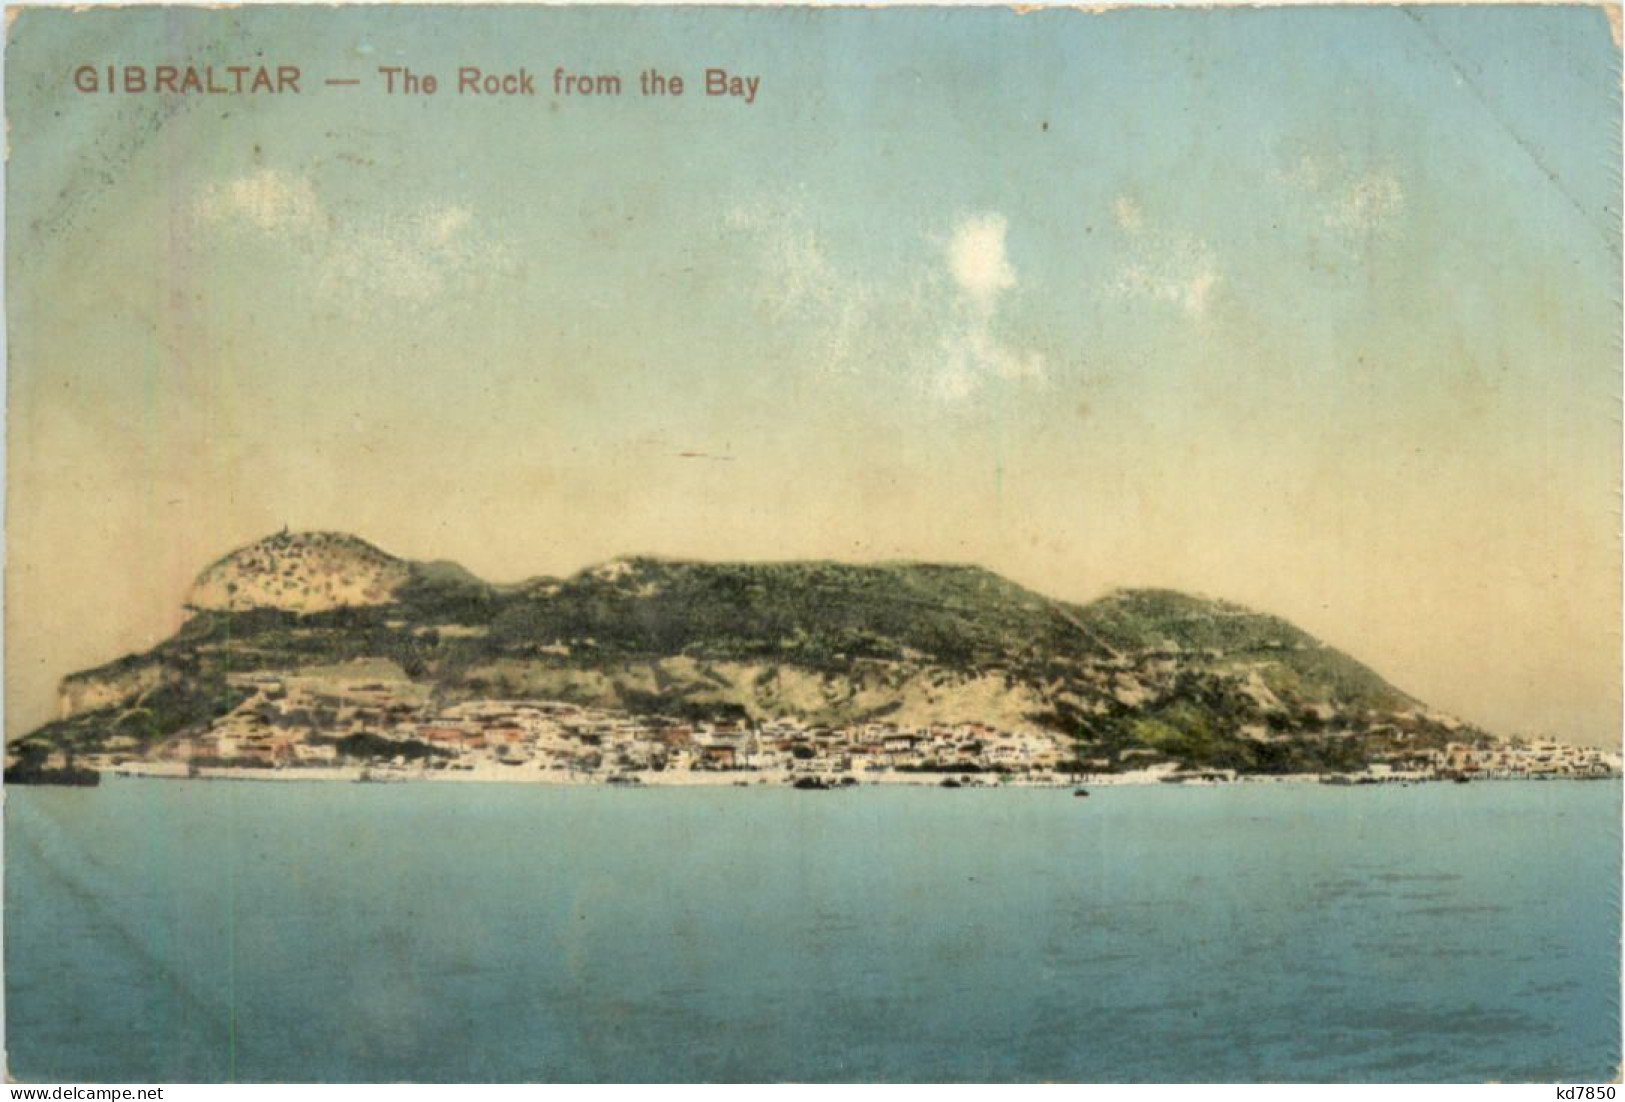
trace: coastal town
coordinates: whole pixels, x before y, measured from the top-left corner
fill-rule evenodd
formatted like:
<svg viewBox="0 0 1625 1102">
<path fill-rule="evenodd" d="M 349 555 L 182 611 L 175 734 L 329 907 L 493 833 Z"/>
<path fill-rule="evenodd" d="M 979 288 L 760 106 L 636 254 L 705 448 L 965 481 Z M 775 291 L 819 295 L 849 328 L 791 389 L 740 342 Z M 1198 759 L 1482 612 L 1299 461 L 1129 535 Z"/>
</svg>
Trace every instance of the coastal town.
<svg viewBox="0 0 1625 1102">
<path fill-rule="evenodd" d="M 240 703 L 210 725 L 151 744 L 116 735 L 93 752 L 72 756 L 61 750 L 33 766 L 47 772 L 272 779 L 495 780 L 566 784 L 789 784 L 815 789 L 869 783 L 906 783 L 946 786 L 1160 783 L 1201 784 L 1284 778 L 1185 768 L 1148 747 L 1129 747 L 1107 756 L 1043 730 L 1004 730 L 979 722 L 912 726 L 882 719 L 851 725 L 823 725 L 792 717 L 765 720 L 693 719 L 634 714 L 559 700 L 471 700 L 439 704 L 426 686 L 407 681 L 252 673 L 231 678 Z M 1288 775 L 1332 784 L 1443 780 L 1612 777 L 1620 775 L 1620 757 L 1595 749 L 1551 742 L 1479 741 L 1409 749 L 1372 762 L 1357 774 Z"/>
</svg>

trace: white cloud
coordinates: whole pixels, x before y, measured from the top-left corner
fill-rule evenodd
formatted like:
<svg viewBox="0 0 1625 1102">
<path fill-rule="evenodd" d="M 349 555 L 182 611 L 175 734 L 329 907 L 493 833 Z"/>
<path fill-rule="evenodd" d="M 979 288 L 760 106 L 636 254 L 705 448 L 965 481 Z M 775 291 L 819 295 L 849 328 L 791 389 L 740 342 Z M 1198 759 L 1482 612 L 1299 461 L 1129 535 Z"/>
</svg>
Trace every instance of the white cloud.
<svg viewBox="0 0 1625 1102">
<path fill-rule="evenodd" d="M 963 399 L 974 393 L 988 378 L 1006 381 L 1042 381 L 1045 377 L 1043 357 L 1035 351 L 1016 349 L 1001 341 L 995 332 L 995 319 L 1002 296 L 1016 287 L 1019 279 L 1007 253 L 1008 219 L 1002 214 L 994 212 L 963 217 L 955 224 L 946 249 L 947 270 L 955 290 L 951 321 L 943 339 L 940 361 L 927 365 L 926 377 L 931 390 L 946 399 Z"/>
<path fill-rule="evenodd" d="M 1164 231 L 1149 225 L 1143 211 L 1131 196 L 1117 198 L 1113 206 L 1114 219 L 1129 239 L 1130 258 L 1119 270 L 1111 289 L 1118 295 L 1138 298 L 1176 307 L 1193 321 L 1206 317 L 1212 298 L 1222 282 L 1218 261 L 1209 245 L 1201 239 Z"/>
<path fill-rule="evenodd" d="M 484 272 L 511 267 L 507 249 L 478 231 L 473 211 L 456 204 L 425 204 L 413 207 L 372 207 L 359 216 L 339 217 L 322 200 L 308 177 L 264 169 L 206 187 L 194 206 L 198 223 L 226 233 L 248 233 L 283 243 L 314 259 L 316 274 L 313 283 L 326 295 L 362 307 L 381 297 L 425 304 Z"/>
<path fill-rule="evenodd" d="M 1120 272 L 1116 286 L 1118 292 L 1176 306 L 1194 320 L 1203 318 L 1207 312 L 1211 298 L 1221 279 L 1215 259 L 1205 245 L 1199 242 L 1188 242 L 1185 246 L 1162 254 L 1151 260 L 1130 264 Z"/>
<path fill-rule="evenodd" d="M 762 250 L 760 258 L 767 278 L 758 289 L 777 316 L 798 310 L 844 307 L 854 298 L 866 298 L 866 292 L 857 281 L 837 271 L 829 259 L 823 239 L 809 223 L 799 206 L 776 206 L 762 203 L 731 208 L 724 216 L 724 225 L 731 231 L 751 236 Z"/>
<path fill-rule="evenodd" d="M 1391 172 L 1371 172 L 1350 183 L 1333 196 L 1323 219 L 1328 227 L 1358 234 L 1366 234 L 1385 230 L 1403 209 L 1405 197 L 1401 184 Z"/>
<path fill-rule="evenodd" d="M 1113 202 L 1113 216 L 1120 229 L 1132 235 L 1140 232 L 1144 226 L 1144 214 L 1138 203 L 1130 196 L 1120 196 Z"/>
<path fill-rule="evenodd" d="M 425 216 L 425 223 L 430 239 L 439 244 L 446 244 L 459 237 L 470 225 L 473 219 L 472 213 L 465 207 L 451 206 L 427 212 Z"/>
<path fill-rule="evenodd" d="M 315 227 L 320 219 L 320 205 L 309 181 L 301 177 L 290 178 L 272 170 L 266 169 L 207 188 L 199 204 L 199 211 L 206 220 L 215 221 L 238 218 L 265 233 L 306 232 Z"/>
<path fill-rule="evenodd" d="M 1322 227 L 1353 237 L 1389 233 L 1393 230 L 1405 207 L 1405 190 L 1400 178 L 1392 169 L 1384 167 L 1370 168 L 1352 164 L 1344 157 L 1326 158 L 1305 152 L 1279 173 L 1279 179 L 1309 207 L 1310 216 Z"/>
<path fill-rule="evenodd" d="M 828 247 L 799 204 L 758 202 L 729 209 L 722 220 L 727 231 L 746 236 L 755 244 L 762 277 L 756 285 L 757 296 L 775 322 L 801 321 L 811 328 L 821 346 L 810 359 L 815 370 L 825 375 L 855 373 L 865 359 L 876 360 L 876 338 L 885 328 L 879 312 L 879 296 L 870 283 L 841 268 L 829 258 Z"/>
<path fill-rule="evenodd" d="M 723 215 L 723 229 L 753 241 L 761 274 L 755 294 L 776 322 L 796 322 L 810 333 L 808 363 L 822 375 L 854 375 L 878 369 L 910 377 L 927 393 L 948 401 L 964 399 L 992 380 L 1027 383 L 1045 377 L 1041 355 L 1008 346 L 996 334 L 996 319 L 1003 297 L 1018 286 L 1018 277 L 1007 251 L 1008 219 L 991 211 L 961 217 L 938 242 L 936 255 L 925 252 L 887 280 L 860 275 L 837 259 L 833 249 L 799 202 L 759 202 L 735 206 Z"/>
<path fill-rule="evenodd" d="M 1007 220 L 1002 214 L 993 213 L 962 218 L 954 229 L 947 249 L 949 270 L 960 291 L 979 307 L 991 310 L 1000 294 L 1016 286 L 1016 275 L 1008 259 L 1006 248 Z"/>
<path fill-rule="evenodd" d="M 998 341 L 985 326 L 973 325 L 948 335 L 943 344 L 944 361 L 939 373 L 942 379 L 952 384 L 950 389 L 967 394 L 975 390 L 986 376 L 1012 381 L 1044 379 L 1045 375 L 1043 358 L 1037 352 L 1016 350 Z"/>
<path fill-rule="evenodd" d="M 1305 153 L 1281 172 L 1281 179 L 1291 187 L 1306 192 L 1316 192 L 1322 187 L 1325 171 L 1319 158 L 1309 153 Z"/>
</svg>

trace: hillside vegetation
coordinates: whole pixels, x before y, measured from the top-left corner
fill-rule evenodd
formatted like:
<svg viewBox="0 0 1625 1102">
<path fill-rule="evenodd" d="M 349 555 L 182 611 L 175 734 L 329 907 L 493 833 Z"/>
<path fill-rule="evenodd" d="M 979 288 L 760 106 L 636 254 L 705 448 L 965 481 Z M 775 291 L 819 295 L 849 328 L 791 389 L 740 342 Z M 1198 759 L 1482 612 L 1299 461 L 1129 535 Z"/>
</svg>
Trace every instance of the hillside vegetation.
<svg viewBox="0 0 1625 1102">
<path fill-rule="evenodd" d="M 339 533 L 282 533 L 230 554 L 203 571 L 188 601 L 194 615 L 176 635 L 152 650 L 64 679 L 61 719 L 26 737 L 36 744 L 94 750 L 114 736 L 138 742 L 171 736 L 235 708 L 234 676 L 254 672 L 291 672 L 371 660 L 391 663 L 440 703 L 486 698 L 559 700 L 648 714 L 761 721 L 792 715 L 819 723 L 846 724 L 881 718 L 897 724 L 984 723 L 1001 729 L 1043 732 L 1101 769 L 1150 760 L 1264 773 L 1356 767 L 1374 753 L 1418 752 L 1462 735 L 1459 723 L 1429 711 L 1362 665 L 1276 617 L 1168 590 L 1123 590 L 1083 606 L 1050 599 L 978 567 L 912 563 L 710 563 L 624 557 L 561 579 L 540 578 L 509 587 L 487 583 L 452 562 L 412 563 Z"/>
</svg>

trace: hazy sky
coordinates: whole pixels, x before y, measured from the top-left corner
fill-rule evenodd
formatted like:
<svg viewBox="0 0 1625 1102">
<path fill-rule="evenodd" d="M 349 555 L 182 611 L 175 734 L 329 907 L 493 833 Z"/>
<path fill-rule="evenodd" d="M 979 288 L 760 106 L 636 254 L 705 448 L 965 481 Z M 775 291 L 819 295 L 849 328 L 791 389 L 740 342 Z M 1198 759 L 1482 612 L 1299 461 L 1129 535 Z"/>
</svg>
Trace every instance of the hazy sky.
<svg viewBox="0 0 1625 1102">
<path fill-rule="evenodd" d="M 216 555 L 282 527 L 348 529 L 404 557 L 455 559 L 493 581 L 569 571 L 611 556 L 974 560 L 1053 596 L 1084 600 L 1124 584 L 1178 587 L 1276 612 L 1371 665 L 1403 689 L 1491 728 L 1611 743 L 1619 729 L 1619 52 L 1601 8 L 1231 10 L 1214 12 L 446 10 L 406 8 L 25 12 L 11 25 L 6 59 L 10 377 L 6 725 L 12 734 L 49 717 L 56 678 L 167 636 L 190 578 Z M 71 81 L 80 64 L 299 64 L 301 95 L 85 95 Z M 458 97 L 458 65 L 535 74 L 535 97 Z M 554 97 L 559 67 L 624 79 L 621 97 Z M 705 67 L 761 78 L 754 102 L 702 95 Z M 438 75 L 436 96 L 385 96 L 380 65 Z M 688 82 L 682 98 L 643 99 L 635 75 L 651 65 Z"/>
</svg>

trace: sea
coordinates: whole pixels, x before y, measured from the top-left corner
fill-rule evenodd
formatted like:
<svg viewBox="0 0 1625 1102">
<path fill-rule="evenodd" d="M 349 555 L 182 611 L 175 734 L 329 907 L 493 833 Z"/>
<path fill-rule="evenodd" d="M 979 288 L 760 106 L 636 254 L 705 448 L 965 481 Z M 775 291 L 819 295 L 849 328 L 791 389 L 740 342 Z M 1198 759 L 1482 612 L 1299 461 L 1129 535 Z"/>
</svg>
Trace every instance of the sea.
<svg viewBox="0 0 1625 1102">
<path fill-rule="evenodd" d="M 94 789 L 8 788 L 4 814 L 5 1036 L 9 1074 L 21 1082 L 352 1081 L 581 1081 L 1588 1082 L 1620 1073 L 1621 787 L 1616 780 L 1331 787 L 1300 783 L 1099 788 L 1079 799 L 1070 790 L 876 787 L 808 792 L 777 788 L 621 788 L 491 784 L 269 783 L 110 778 Z"/>
</svg>

